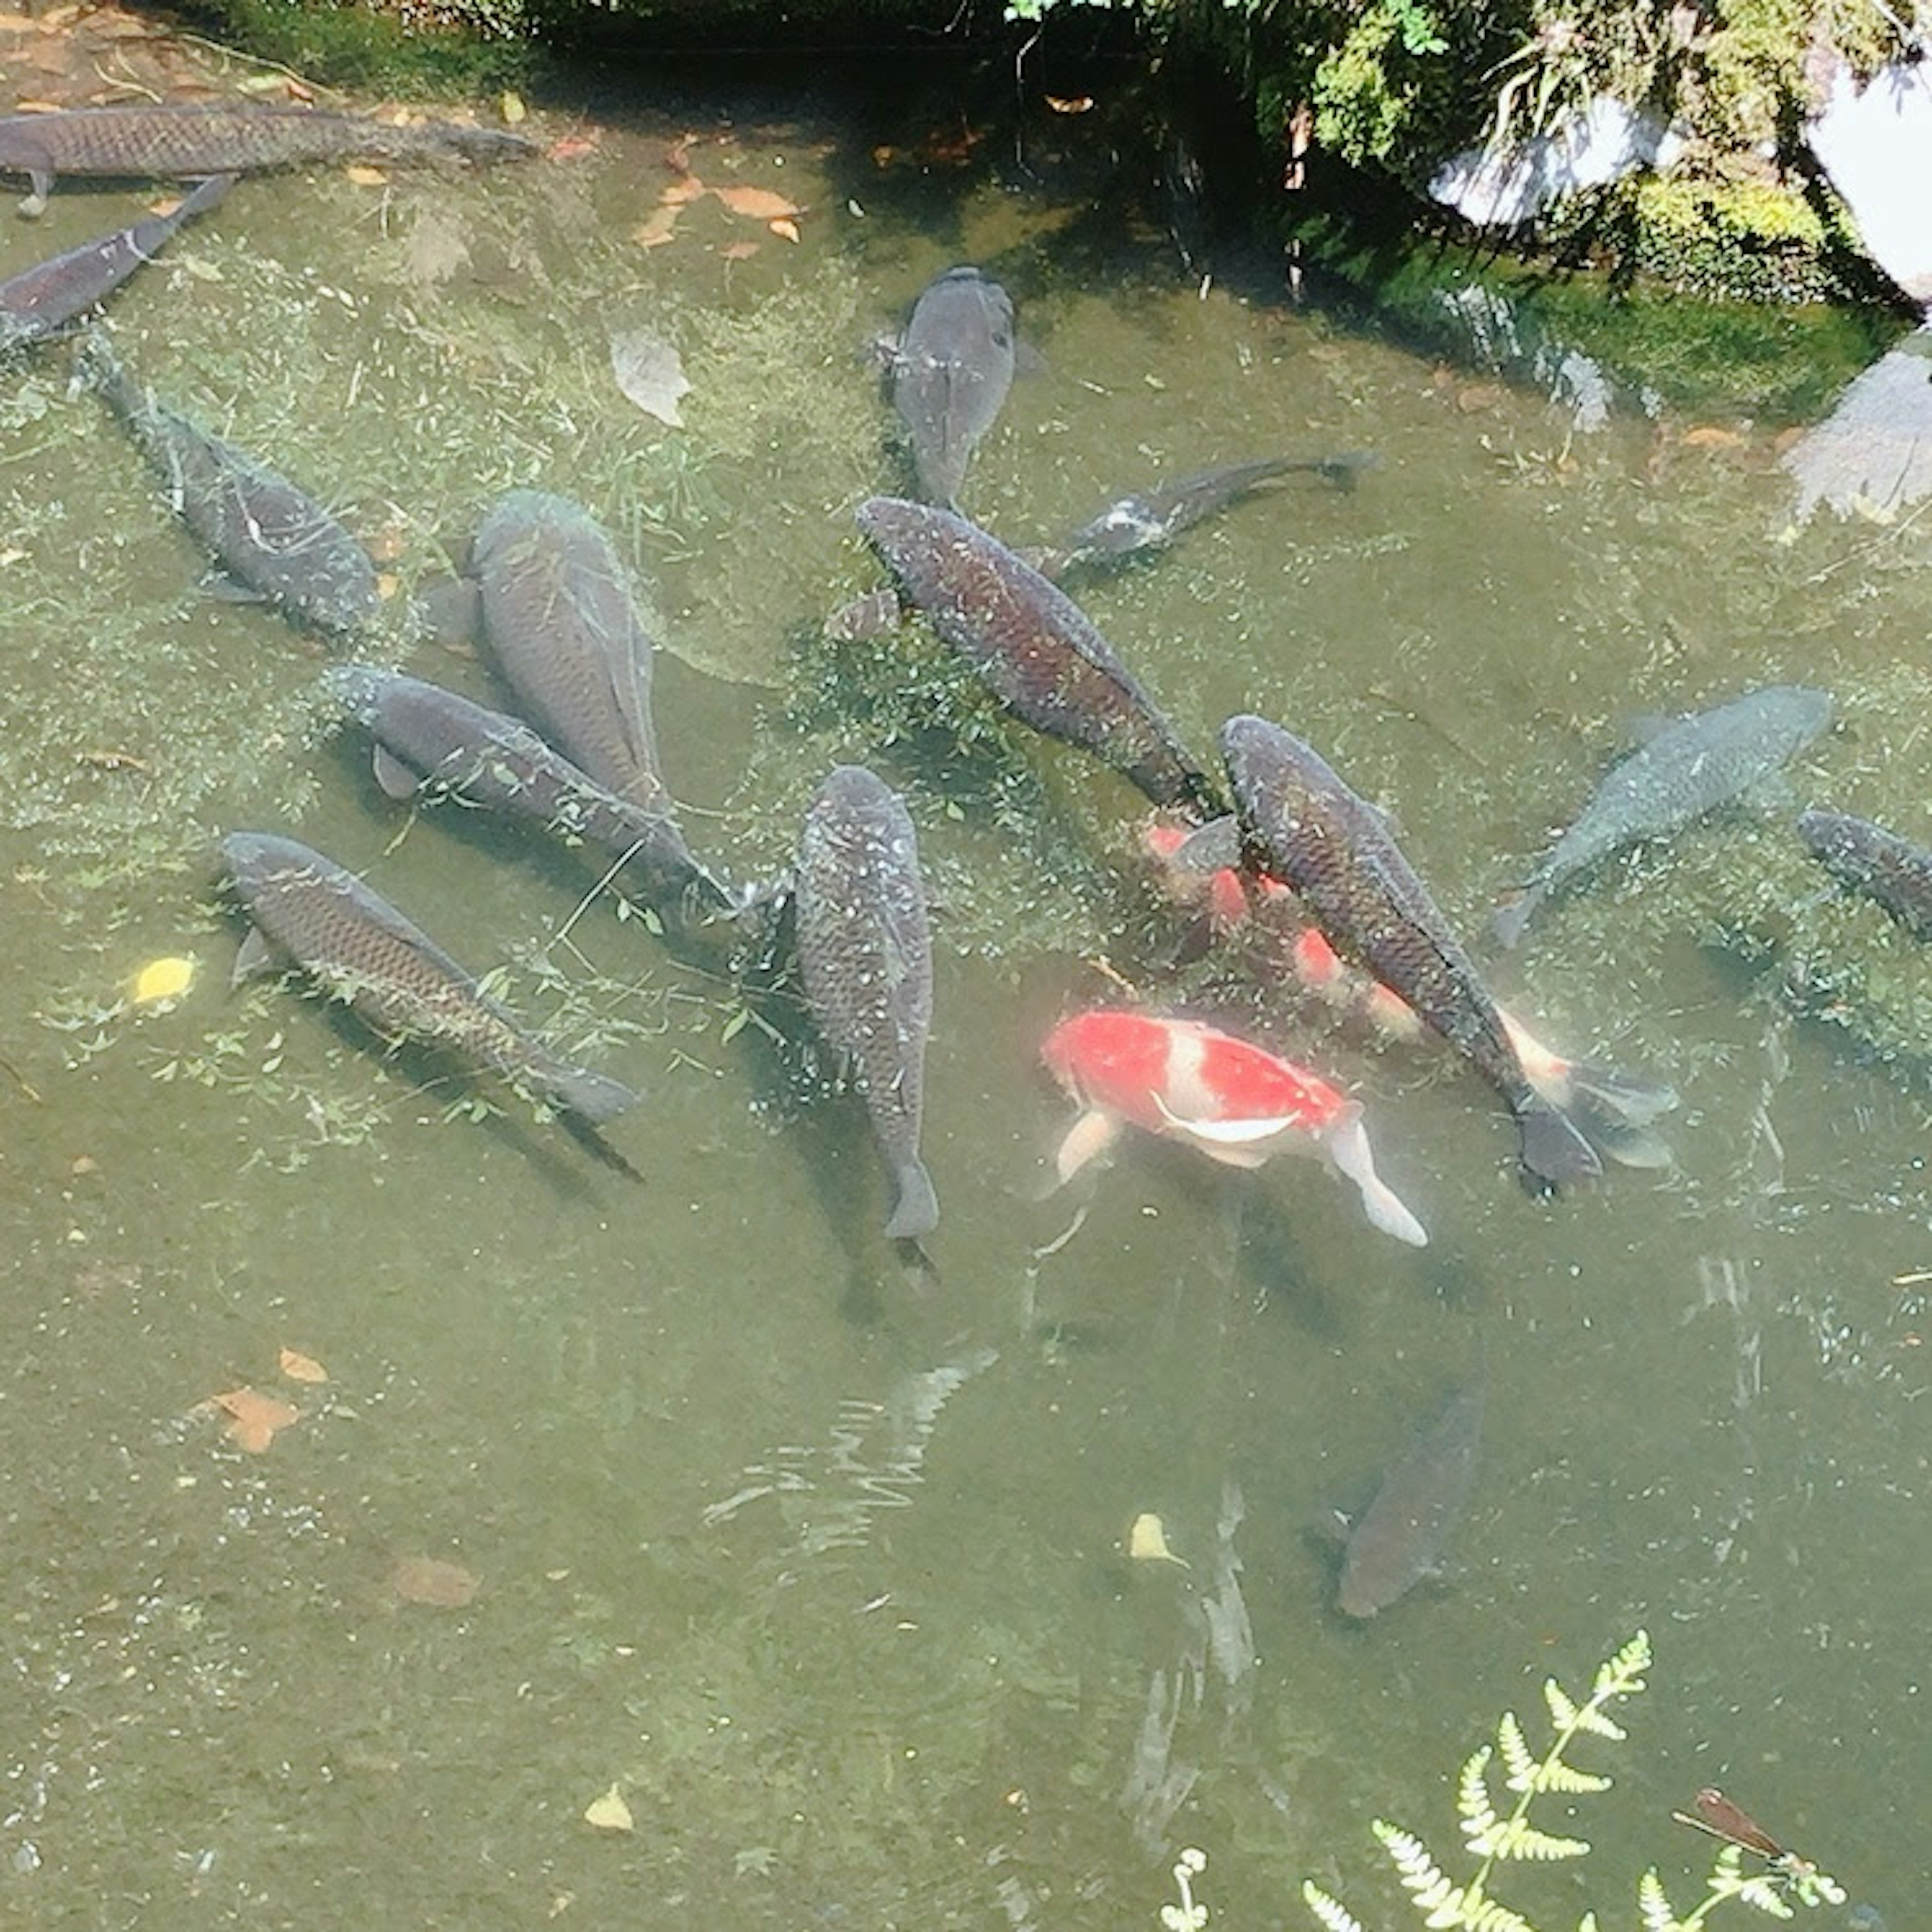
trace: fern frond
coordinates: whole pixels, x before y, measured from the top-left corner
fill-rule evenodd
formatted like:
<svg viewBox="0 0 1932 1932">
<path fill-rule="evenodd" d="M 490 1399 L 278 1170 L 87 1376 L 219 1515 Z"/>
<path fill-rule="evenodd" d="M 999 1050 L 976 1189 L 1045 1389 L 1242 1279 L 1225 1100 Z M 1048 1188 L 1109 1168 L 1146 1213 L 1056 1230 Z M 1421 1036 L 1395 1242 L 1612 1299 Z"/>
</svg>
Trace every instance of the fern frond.
<svg viewBox="0 0 1932 1932">
<path fill-rule="evenodd" d="M 1480 1747 L 1464 1763 L 1458 1780 L 1457 1805 L 1461 1828 L 1474 1849 L 1482 1851 L 1484 1842 L 1497 1828 L 1498 1819 L 1486 1786 L 1486 1771 L 1491 1754 L 1489 1746 Z"/>
<path fill-rule="evenodd" d="M 1590 1850 L 1588 1841 L 1544 1833 L 1531 1826 L 1525 1819 L 1514 1818 L 1502 1825 L 1479 1850 L 1495 1859 L 1546 1862 L 1585 1856 Z"/>
<path fill-rule="evenodd" d="M 1578 1932 L 1598 1932 L 1597 1922 L 1594 1912 L 1587 1911 L 1579 1924 Z"/>
<path fill-rule="evenodd" d="M 1542 1688 L 1553 1727 L 1559 1735 L 1567 1735 L 1579 1727 L 1580 1709 L 1554 1678 L 1546 1679 Z"/>
<path fill-rule="evenodd" d="M 1305 1880 L 1302 1889 L 1303 1898 L 1326 1932 L 1364 1932 L 1364 1928 L 1336 1900 L 1311 1880 Z"/>
<path fill-rule="evenodd" d="M 1627 1733 L 1604 1713 L 1598 1703 L 1604 1672 L 1600 1670 L 1598 1674 L 1599 1692 L 1586 1704 L 1577 1706 L 1552 1679 L 1545 1681 L 1544 1694 L 1558 1732 L 1564 1736 L 1583 1731 L 1617 1741 L 1623 1741 Z"/>
<path fill-rule="evenodd" d="M 1415 1894 L 1417 1906 L 1430 1915 L 1425 1922 L 1432 1927 L 1460 1925 L 1461 1889 L 1452 1885 L 1423 1842 L 1413 1834 L 1378 1819 L 1371 1826 L 1375 1835 L 1386 1849 L 1403 1886 Z M 1452 1916 L 1438 1917 L 1444 1907 L 1453 1904 Z"/>
<path fill-rule="evenodd" d="M 1644 1874 L 1639 1884 L 1639 1901 L 1644 1932 L 1683 1932 L 1682 1922 L 1676 1916 L 1656 1870 L 1653 1868 Z"/>
<path fill-rule="evenodd" d="M 1514 1712 L 1506 1712 L 1497 1723 L 1497 1738 L 1507 1773 L 1506 1784 L 1509 1790 L 1522 1792 L 1534 1790 L 1538 1766 L 1520 1724 Z"/>
<path fill-rule="evenodd" d="M 1535 1793 L 1552 1792 L 1574 1794 L 1599 1793 L 1612 1787 L 1613 1781 L 1608 1775 L 1581 1772 L 1558 1760 L 1552 1759 L 1533 1768 L 1527 1789 Z"/>
<path fill-rule="evenodd" d="M 1509 1908 L 1479 1897 L 1465 1900 L 1463 1917 L 1456 1923 L 1469 1932 L 1536 1932 L 1536 1928 L 1520 1915 Z"/>
<path fill-rule="evenodd" d="M 1774 1879 L 1762 1875 L 1748 1878 L 1735 1895 L 1772 1916 L 1788 1920 L 1796 1915 Z"/>
<path fill-rule="evenodd" d="M 1640 1629 L 1615 1654 L 1599 1668 L 1593 1688 L 1592 1702 L 1600 1705 L 1612 1697 L 1628 1696 L 1645 1689 L 1644 1675 L 1652 1663 L 1652 1652 L 1647 1632 Z"/>
</svg>

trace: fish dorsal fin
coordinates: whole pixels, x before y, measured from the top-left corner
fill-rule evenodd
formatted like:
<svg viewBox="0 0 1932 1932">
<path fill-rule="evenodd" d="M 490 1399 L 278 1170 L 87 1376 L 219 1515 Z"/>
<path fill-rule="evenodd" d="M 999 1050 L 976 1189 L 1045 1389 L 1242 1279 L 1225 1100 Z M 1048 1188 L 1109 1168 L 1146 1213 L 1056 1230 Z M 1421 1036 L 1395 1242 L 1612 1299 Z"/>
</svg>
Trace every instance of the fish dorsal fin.
<svg viewBox="0 0 1932 1932">
<path fill-rule="evenodd" d="M 251 926 L 242 942 L 230 976 L 230 988 L 238 987 L 250 980 L 279 971 L 281 962 L 260 929 Z"/>
<path fill-rule="evenodd" d="M 418 791 L 420 782 L 418 775 L 382 745 L 374 747 L 372 763 L 374 777 L 380 788 L 391 799 L 400 801 L 412 798 Z"/>
<path fill-rule="evenodd" d="M 1168 1125 L 1197 1139 L 1217 1145 L 1241 1147 L 1273 1138 L 1296 1128 L 1299 1124 L 1292 1117 L 1262 1117 L 1225 1120 L 1192 1120 L 1178 1114 L 1168 1107 L 1159 1093 L 1152 1095 L 1156 1107 Z"/>
</svg>

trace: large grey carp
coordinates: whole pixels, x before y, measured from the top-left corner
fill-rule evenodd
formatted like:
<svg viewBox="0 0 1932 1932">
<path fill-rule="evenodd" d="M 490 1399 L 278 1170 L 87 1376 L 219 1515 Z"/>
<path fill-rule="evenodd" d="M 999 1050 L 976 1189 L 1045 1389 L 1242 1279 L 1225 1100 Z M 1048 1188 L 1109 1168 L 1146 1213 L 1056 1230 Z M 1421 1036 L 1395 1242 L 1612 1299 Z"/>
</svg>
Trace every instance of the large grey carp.
<svg viewBox="0 0 1932 1932">
<path fill-rule="evenodd" d="M 392 798 L 409 799 L 424 789 L 538 823 L 566 836 L 590 843 L 623 862 L 622 874 L 650 903 L 696 911 L 729 909 L 733 896 L 693 855 L 677 824 L 668 813 L 632 804 L 598 784 L 523 722 L 429 682 L 367 664 L 331 666 L 322 680 L 329 692 L 375 739 L 374 774 L 381 788 Z"/>
<path fill-rule="evenodd" d="M 374 565 L 366 552 L 341 524 L 289 479 L 159 403 L 128 373 L 97 334 L 86 344 L 81 368 L 166 482 L 172 508 L 233 579 L 320 630 L 336 634 L 360 631 L 379 621 L 382 603 Z"/>
<path fill-rule="evenodd" d="M 953 508 L 972 451 L 995 420 L 1010 387 L 1016 365 L 1013 305 L 1006 291 L 974 266 L 953 267 L 928 285 L 916 300 L 891 364 L 894 405 L 906 427 L 920 494 L 930 502 Z"/>
<path fill-rule="evenodd" d="M 471 542 L 470 568 L 478 584 L 482 634 L 488 652 L 526 713 L 557 748 L 604 788 L 633 803 L 662 809 L 670 801 L 660 771 L 650 701 L 654 648 L 638 611 L 627 574 L 604 531 L 580 506 L 558 495 L 518 489 L 497 500 Z"/>
<path fill-rule="evenodd" d="M 59 175 L 124 178 L 187 178 L 256 172 L 320 162 L 360 159 L 398 164 L 451 159 L 484 162 L 536 154 L 536 144 L 514 134 L 440 122 L 398 125 L 347 115 L 296 107 L 216 102 L 152 105 L 131 104 L 0 117 L 0 171 L 28 175 L 33 192 L 21 212 L 38 214 Z"/>
<path fill-rule="evenodd" d="M 236 959 L 236 982 L 290 962 L 309 974 L 332 997 L 344 1000 L 378 1032 L 392 1040 L 406 1036 L 440 1045 L 542 1093 L 564 1110 L 594 1124 L 609 1120 L 635 1103 L 636 1096 L 615 1080 L 563 1062 L 522 1029 L 464 968 L 363 882 L 298 842 L 268 834 L 232 833 L 221 845 L 230 876 L 254 927 Z"/>
<path fill-rule="evenodd" d="M 1384 1475 L 1375 1496 L 1348 1535 L 1336 1604 L 1343 1615 L 1358 1619 L 1371 1618 L 1435 1572 L 1443 1546 L 1460 1515 L 1473 1480 L 1479 1442 L 1482 1402 L 1480 1387 L 1459 1392 Z"/>
<path fill-rule="evenodd" d="M 1813 809 L 1802 814 L 1797 822 L 1799 834 L 1814 856 L 1840 882 L 1870 898 L 1916 939 L 1932 943 L 1932 852 L 1868 820 L 1850 814 Z"/>
<path fill-rule="evenodd" d="M 1742 794 L 1782 765 L 1827 728 L 1832 710 L 1829 694 L 1800 686 L 1766 687 L 1666 726 L 1606 775 L 1581 814 L 1545 856 L 1516 897 L 1494 914 L 1493 928 L 1502 945 L 1514 946 L 1537 908 L 1566 881 L 1628 844 L 1676 831 Z"/>
<path fill-rule="evenodd" d="M 1576 1123 L 1532 1083 L 1509 1027 L 1471 960 L 1373 808 L 1354 794 L 1309 745 L 1259 717 L 1238 716 L 1224 723 L 1220 740 L 1236 802 L 1245 868 L 1293 888 L 1336 952 L 1361 964 L 1403 1000 L 1502 1093 L 1519 1123 L 1525 1174 L 1540 1190 L 1601 1174 L 1600 1160 Z"/>
<path fill-rule="evenodd" d="M 986 532 L 952 512 L 896 498 L 873 497 L 859 506 L 856 520 L 896 578 L 907 598 L 923 613 L 940 639 L 969 662 L 1009 710 L 1036 729 L 1090 750 L 1129 776 L 1154 802 L 1202 814 L 1215 809 L 1214 784 L 1180 744 L 1172 726 L 1089 619 L 1064 591 Z"/>
<path fill-rule="evenodd" d="M 920 1153 L 925 1058 L 932 1010 L 932 967 L 928 918 L 914 826 L 902 800 L 866 767 L 836 766 L 820 786 L 806 813 L 800 838 L 795 890 L 797 949 L 807 1004 L 825 1042 L 849 1061 L 898 1192 L 885 1232 L 894 1239 L 918 1240 L 938 1225 L 939 1204 Z"/>
<path fill-rule="evenodd" d="M 234 182 L 235 176 L 226 174 L 204 182 L 166 215 L 148 215 L 110 234 L 78 245 L 0 282 L 0 352 L 42 340 L 55 334 L 101 302 L 160 249 L 182 226 L 218 205 Z"/>
<path fill-rule="evenodd" d="M 1145 549 L 1162 547 L 1180 533 L 1272 481 L 1295 473 L 1313 473 L 1340 488 L 1352 488 L 1357 475 L 1376 461 L 1369 452 L 1352 452 L 1315 459 L 1278 457 L 1215 466 L 1163 486 L 1120 496 L 1090 518 L 1059 548 L 1046 553 L 1042 570 L 1053 577 L 1077 562 L 1117 560 Z"/>
</svg>

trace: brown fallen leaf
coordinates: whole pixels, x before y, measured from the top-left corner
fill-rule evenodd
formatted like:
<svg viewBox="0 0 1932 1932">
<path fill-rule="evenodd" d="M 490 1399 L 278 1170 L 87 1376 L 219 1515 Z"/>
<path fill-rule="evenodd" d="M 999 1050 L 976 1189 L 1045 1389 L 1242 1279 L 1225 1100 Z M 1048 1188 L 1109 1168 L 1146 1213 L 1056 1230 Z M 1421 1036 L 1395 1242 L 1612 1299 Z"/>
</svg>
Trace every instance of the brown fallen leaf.
<svg viewBox="0 0 1932 1932">
<path fill-rule="evenodd" d="M 659 207 L 631 230 L 631 238 L 640 247 L 648 249 L 665 244 L 673 239 L 679 210 L 675 207 Z"/>
<path fill-rule="evenodd" d="M 226 1432 L 237 1446 L 247 1452 L 260 1454 L 267 1450 L 278 1432 L 299 1420 L 300 1411 L 290 1403 L 244 1387 L 210 1398 L 214 1406 L 230 1416 Z"/>
<path fill-rule="evenodd" d="M 1737 448 L 1745 446 L 1746 437 L 1733 430 L 1716 425 L 1700 425 L 1686 430 L 1681 440 L 1685 448 L 1703 449 Z"/>
<path fill-rule="evenodd" d="M 460 1566 L 444 1560 L 421 1556 L 400 1557 L 392 1574 L 391 1584 L 394 1594 L 403 1600 L 434 1608 L 452 1609 L 464 1607 L 473 1600 L 480 1586 L 480 1579 Z"/>
<path fill-rule="evenodd" d="M 283 1373 L 292 1379 L 310 1384 L 326 1383 L 329 1379 L 327 1371 L 318 1361 L 285 1346 L 280 1351 L 279 1365 Z"/>
<path fill-rule="evenodd" d="M 554 161 L 568 161 L 581 159 L 597 152 L 598 144 L 593 138 L 579 135 L 562 136 L 552 144 L 548 152 L 548 158 Z"/>
<path fill-rule="evenodd" d="M 749 218 L 769 221 L 798 216 L 805 212 L 783 196 L 768 190 L 750 185 L 735 185 L 711 190 L 730 212 Z"/>
<path fill-rule="evenodd" d="M 740 241 L 727 245 L 718 251 L 722 259 L 728 262 L 734 262 L 748 259 L 760 251 L 762 244 L 752 241 Z"/>
<path fill-rule="evenodd" d="M 364 187 L 374 187 L 387 185 L 389 178 L 384 170 L 364 164 L 352 164 L 345 169 L 346 177 L 352 184 Z"/>
<path fill-rule="evenodd" d="M 710 191 L 698 177 L 691 174 L 668 184 L 659 195 L 659 205 L 674 207 L 689 203 L 701 198 Z"/>
<path fill-rule="evenodd" d="M 800 231 L 795 222 L 788 218 L 779 218 L 768 221 L 766 226 L 772 233 L 796 244 L 800 241 Z"/>
</svg>

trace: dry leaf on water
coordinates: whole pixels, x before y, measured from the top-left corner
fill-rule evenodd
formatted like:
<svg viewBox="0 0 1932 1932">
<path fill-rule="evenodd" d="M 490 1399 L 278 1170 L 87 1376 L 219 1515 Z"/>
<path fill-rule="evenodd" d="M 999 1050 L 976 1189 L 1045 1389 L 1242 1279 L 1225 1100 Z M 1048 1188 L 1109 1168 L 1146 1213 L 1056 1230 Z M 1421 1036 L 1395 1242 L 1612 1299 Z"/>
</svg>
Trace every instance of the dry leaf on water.
<svg viewBox="0 0 1932 1932">
<path fill-rule="evenodd" d="M 329 1378 L 327 1371 L 318 1361 L 285 1346 L 280 1351 L 279 1365 L 283 1373 L 292 1379 L 311 1384 L 326 1383 Z"/>
<path fill-rule="evenodd" d="M 675 206 L 658 208 L 632 230 L 631 238 L 638 245 L 646 249 L 663 245 L 672 240 L 679 211 Z"/>
<path fill-rule="evenodd" d="M 346 177 L 353 184 L 364 187 L 386 186 L 389 178 L 382 170 L 363 164 L 352 164 L 345 169 Z"/>
<path fill-rule="evenodd" d="M 554 142 L 548 151 L 548 158 L 553 161 L 568 161 L 581 159 L 597 152 L 598 145 L 594 139 L 583 136 L 566 136 Z"/>
<path fill-rule="evenodd" d="M 614 375 L 622 393 L 640 410 L 671 427 L 682 427 L 679 400 L 692 390 L 676 349 L 646 329 L 638 328 L 614 332 L 610 340 L 610 353 Z"/>
<path fill-rule="evenodd" d="M 774 191 L 748 185 L 734 185 L 711 190 L 730 212 L 747 218 L 769 222 L 799 216 L 805 211 Z"/>
<path fill-rule="evenodd" d="M 658 198 L 660 205 L 673 207 L 686 204 L 700 199 L 710 190 L 694 175 L 673 182 L 662 190 Z"/>
<path fill-rule="evenodd" d="M 615 1832 L 628 1832 L 635 1829 L 632 1815 L 619 1786 L 614 1784 L 604 1794 L 592 1802 L 583 1814 L 585 1821 L 598 1830 Z"/>
<path fill-rule="evenodd" d="M 727 262 L 734 262 L 748 259 L 759 252 L 762 244 L 756 242 L 741 241 L 728 244 L 718 251 L 722 258 Z"/>
<path fill-rule="evenodd" d="M 442 1610 L 465 1607 L 476 1598 L 481 1580 L 457 1564 L 426 1556 L 414 1556 L 398 1558 L 390 1580 L 395 1595 L 404 1601 Z"/>
<path fill-rule="evenodd" d="M 796 224 L 788 218 L 780 218 L 772 220 L 766 224 L 770 232 L 796 244 L 800 239 L 800 232 Z"/>
<path fill-rule="evenodd" d="M 241 1449 L 250 1453 L 266 1452 L 278 1432 L 298 1420 L 300 1411 L 290 1403 L 244 1387 L 212 1396 L 212 1402 L 230 1418 L 226 1427 L 229 1436 Z"/>
</svg>

